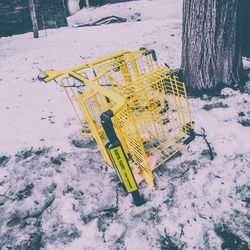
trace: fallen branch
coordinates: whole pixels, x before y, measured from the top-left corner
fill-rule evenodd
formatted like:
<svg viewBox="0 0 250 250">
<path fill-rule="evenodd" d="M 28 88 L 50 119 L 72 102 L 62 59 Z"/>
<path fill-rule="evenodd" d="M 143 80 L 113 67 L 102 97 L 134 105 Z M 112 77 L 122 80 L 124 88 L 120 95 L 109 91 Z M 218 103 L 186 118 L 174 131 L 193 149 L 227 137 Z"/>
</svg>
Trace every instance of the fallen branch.
<svg viewBox="0 0 250 250">
<path fill-rule="evenodd" d="M 52 197 L 50 197 L 40 209 L 34 212 L 30 213 L 28 213 L 27 217 L 26 215 L 24 219 L 31 218 L 37 218 L 41 216 L 44 212 L 46 210 L 50 207 L 55 199 L 55 198 L 54 194 Z"/>
<path fill-rule="evenodd" d="M 9 190 L 17 183 L 20 178 L 19 176 L 14 183 L 8 187 L 8 189 L 2 194 L 0 194 L 0 196 L 4 197 L 13 201 L 16 199 L 10 197 L 6 195 Z"/>
<path fill-rule="evenodd" d="M 4 194 L 0 194 L 0 197 L 3 197 L 10 200 L 14 201 L 15 199 L 7 196 Z"/>
<path fill-rule="evenodd" d="M 173 180 L 174 179 L 182 178 L 190 169 L 190 167 L 186 167 L 188 168 L 178 176 L 173 177 L 168 180 L 169 181 Z"/>
<path fill-rule="evenodd" d="M 195 133 L 196 136 L 204 137 L 203 138 L 205 141 L 208 147 L 210 156 L 210 158 L 211 162 L 214 158 L 214 154 L 211 147 L 210 143 L 208 142 L 206 138 L 208 136 L 205 134 L 205 130 L 203 127 L 201 128 L 203 133 L 201 134 Z"/>
</svg>

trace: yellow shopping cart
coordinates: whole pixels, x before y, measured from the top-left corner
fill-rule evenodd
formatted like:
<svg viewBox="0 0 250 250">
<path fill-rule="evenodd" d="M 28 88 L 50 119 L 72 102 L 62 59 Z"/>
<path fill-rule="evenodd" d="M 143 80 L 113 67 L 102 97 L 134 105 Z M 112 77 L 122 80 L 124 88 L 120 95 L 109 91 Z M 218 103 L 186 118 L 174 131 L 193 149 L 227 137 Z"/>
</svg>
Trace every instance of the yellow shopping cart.
<svg viewBox="0 0 250 250">
<path fill-rule="evenodd" d="M 60 78 L 60 83 L 73 107 L 82 127 L 82 135 L 90 139 L 94 139 L 98 145 L 107 164 L 116 170 L 127 192 L 132 194 L 135 205 L 140 205 L 144 202 L 138 191 L 138 182 L 145 180 L 150 190 L 154 185 L 154 179 L 153 170 L 169 159 L 191 141 L 194 137 L 194 133 L 185 85 L 169 67 L 159 67 L 155 51 L 144 48 L 134 52 L 124 51 L 96 61 L 65 71 L 46 71 L 39 75 L 39 79 L 47 82 Z"/>
</svg>

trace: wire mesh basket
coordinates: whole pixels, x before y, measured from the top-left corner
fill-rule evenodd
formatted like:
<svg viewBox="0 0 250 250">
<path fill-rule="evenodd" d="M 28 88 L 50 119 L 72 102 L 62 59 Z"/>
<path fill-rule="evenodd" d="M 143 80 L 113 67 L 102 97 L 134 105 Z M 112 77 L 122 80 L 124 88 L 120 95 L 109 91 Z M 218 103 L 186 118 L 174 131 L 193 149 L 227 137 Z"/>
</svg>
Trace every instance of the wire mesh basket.
<svg viewBox="0 0 250 250">
<path fill-rule="evenodd" d="M 151 190 L 154 186 L 154 179 L 153 170 L 169 159 L 184 147 L 193 137 L 192 122 L 185 85 L 174 73 L 169 67 L 159 67 L 154 50 L 141 49 L 134 52 L 123 52 L 65 71 L 48 71 L 39 77 L 46 82 L 58 78 L 68 97 L 82 126 L 82 134 L 89 139 L 94 139 L 97 143 L 107 164 L 116 169 L 127 191 L 137 196 L 138 182 L 145 180 Z"/>
</svg>

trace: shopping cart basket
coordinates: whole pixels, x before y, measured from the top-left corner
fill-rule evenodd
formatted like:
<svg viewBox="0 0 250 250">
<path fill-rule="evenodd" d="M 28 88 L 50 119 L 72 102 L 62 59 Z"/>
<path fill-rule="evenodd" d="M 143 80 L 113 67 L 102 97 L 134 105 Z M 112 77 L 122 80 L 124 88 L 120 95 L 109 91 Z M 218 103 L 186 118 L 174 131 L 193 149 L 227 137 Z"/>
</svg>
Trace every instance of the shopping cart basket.
<svg viewBox="0 0 250 250">
<path fill-rule="evenodd" d="M 154 188 L 154 179 L 153 170 L 169 159 L 194 138 L 193 126 L 185 86 L 169 67 L 159 67 L 154 50 L 141 49 L 134 52 L 125 51 L 66 71 L 47 71 L 39 75 L 39 79 L 48 82 L 60 78 L 60 84 L 64 89 L 68 98 L 74 109 L 82 127 L 82 134 L 89 139 L 94 139 L 98 145 L 105 161 L 111 167 L 116 169 L 127 192 L 132 193 L 133 198 L 136 205 L 142 204 L 143 200 L 138 191 L 138 183 L 143 180 L 148 184 L 149 189 Z"/>
</svg>

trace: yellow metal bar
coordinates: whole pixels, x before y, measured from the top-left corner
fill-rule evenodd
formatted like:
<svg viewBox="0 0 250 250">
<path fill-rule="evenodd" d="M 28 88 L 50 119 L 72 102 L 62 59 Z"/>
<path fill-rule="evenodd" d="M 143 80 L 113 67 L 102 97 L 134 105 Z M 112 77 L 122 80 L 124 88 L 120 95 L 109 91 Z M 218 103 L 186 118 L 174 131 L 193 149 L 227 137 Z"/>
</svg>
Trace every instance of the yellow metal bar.
<svg viewBox="0 0 250 250">
<path fill-rule="evenodd" d="M 84 64 L 77 67 L 71 68 L 73 69 L 58 71 L 46 71 L 43 73 L 49 76 L 43 80 L 47 83 L 57 78 L 62 75 L 77 71 L 82 70 L 88 67 L 94 66 L 101 63 L 106 61 L 112 59 L 122 56 L 130 52 L 128 51 L 123 51 L 118 53 L 117 53 L 107 57 L 105 57 L 101 59 L 96 60 L 88 64 Z"/>
<path fill-rule="evenodd" d="M 131 76 L 127 65 L 124 59 L 124 63 L 120 66 L 121 73 L 122 71 L 122 76 L 124 80 L 125 84 L 131 84 Z"/>
<path fill-rule="evenodd" d="M 155 185 L 154 184 L 154 176 L 152 172 L 149 172 L 149 173 L 145 171 L 142 171 L 138 174 L 140 174 L 143 179 L 144 179 L 148 186 L 148 189 L 149 191 L 153 189 Z"/>
<path fill-rule="evenodd" d="M 135 78 L 137 80 L 139 80 L 141 78 L 140 75 L 139 69 L 137 64 L 136 59 L 134 55 L 130 55 L 131 60 L 131 64 L 134 72 Z"/>
<path fill-rule="evenodd" d="M 177 76 L 173 76 L 174 81 L 178 96 L 178 101 L 180 105 L 179 108 L 180 106 L 180 110 L 182 121 L 183 119 L 183 124 L 182 124 L 185 128 L 185 132 L 187 132 L 187 130 L 185 122 L 184 111 L 181 100 L 181 96 L 179 90 L 178 83 L 176 77 Z M 183 129 L 183 128 L 184 127 L 180 128 Z"/>
<path fill-rule="evenodd" d="M 70 72 L 69 74 L 74 77 L 81 81 L 87 86 L 99 93 L 107 97 L 111 100 L 115 102 L 117 104 L 111 109 L 113 112 L 113 114 L 115 114 L 122 110 L 123 107 L 125 107 L 125 101 L 123 97 L 116 93 L 106 88 L 99 85 L 99 84 L 89 80 L 79 74 L 78 74 L 74 72 Z"/>
<path fill-rule="evenodd" d="M 94 123 L 84 102 L 82 101 L 81 100 L 80 95 L 78 99 L 80 106 L 81 104 L 81 109 L 87 120 L 90 128 L 92 132 L 94 139 L 95 137 L 96 142 L 100 149 L 106 162 L 108 163 L 108 165 L 112 167 L 112 162 L 111 164 L 110 158 L 103 143 L 101 139 L 98 135 L 100 134 L 97 130 Z"/>
<path fill-rule="evenodd" d="M 168 160 L 174 155 L 178 152 L 185 147 L 187 146 L 185 144 L 181 144 L 178 149 L 175 150 L 164 159 L 157 164 L 154 169 L 158 168 L 158 167 Z"/>
<path fill-rule="evenodd" d="M 70 96 L 66 88 L 65 87 L 65 86 L 62 81 L 63 87 L 65 92 L 68 99 L 71 104 L 76 115 L 82 128 L 84 136 L 86 136 L 90 142 L 90 140 L 91 132 L 88 133 L 84 127 L 81 119 L 71 98 L 70 97 Z M 76 101 L 80 109 L 81 111 L 81 109 L 77 100 L 76 98 Z"/>
<path fill-rule="evenodd" d="M 182 129 L 182 125 L 180 117 L 178 104 L 176 98 L 177 91 L 176 93 L 174 85 L 172 81 L 172 80 L 171 76 L 169 79 L 172 90 L 172 94 L 174 98 L 175 105 L 177 110 L 178 120 L 180 127 L 180 129 Z"/>
<path fill-rule="evenodd" d="M 110 56 L 105 57 L 101 59 L 96 60 L 90 63 L 92 65 L 96 65 L 100 63 L 104 62 L 108 60 L 117 58 L 126 54 L 131 53 L 128 51 L 121 51 L 121 52 L 114 54 Z"/>
<path fill-rule="evenodd" d="M 183 86 L 184 92 L 186 103 L 187 108 L 188 112 L 188 115 L 190 122 L 191 129 L 193 127 L 192 120 L 192 118 L 189 105 L 188 100 L 186 88 L 184 82 L 182 82 Z"/>
</svg>

